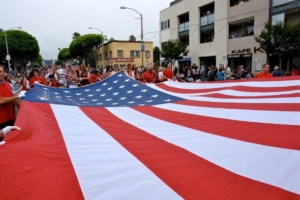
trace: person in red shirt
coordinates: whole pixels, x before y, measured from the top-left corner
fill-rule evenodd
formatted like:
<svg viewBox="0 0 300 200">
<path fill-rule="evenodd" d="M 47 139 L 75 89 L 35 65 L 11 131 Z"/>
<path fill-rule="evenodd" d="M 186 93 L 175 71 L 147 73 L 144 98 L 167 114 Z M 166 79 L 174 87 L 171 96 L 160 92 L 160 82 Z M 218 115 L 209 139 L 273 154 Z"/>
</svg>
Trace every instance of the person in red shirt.
<svg viewBox="0 0 300 200">
<path fill-rule="evenodd" d="M 174 77 L 173 72 L 171 69 L 171 65 L 168 65 L 164 71 L 163 72 L 164 78 L 168 79 L 173 80 Z"/>
<path fill-rule="evenodd" d="M 5 69 L 4 67 L 0 65 L 0 130 L 6 127 L 7 126 L 11 126 L 14 124 L 15 118 L 15 105 L 19 106 L 18 98 L 19 100 L 19 94 L 17 94 L 13 95 L 10 84 L 8 82 L 4 81 L 5 73 Z M 1 137 L 0 140 L 2 139 Z"/>
<path fill-rule="evenodd" d="M 140 80 L 145 83 L 154 83 L 156 80 L 156 75 L 153 71 L 153 70 L 152 66 L 149 66 L 147 70 L 141 75 Z"/>
<path fill-rule="evenodd" d="M 298 71 L 296 66 L 294 65 L 293 64 L 291 72 L 291 76 L 298 76 Z"/>
<path fill-rule="evenodd" d="M 274 76 L 270 73 L 269 72 L 270 66 L 268 64 L 264 64 L 263 67 L 262 72 L 261 72 L 257 74 L 256 74 L 255 78 L 271 78 Z"/>
<path fill-rule="evenodd" d="M 33 87 L 34 83 L 37 82 L 43 85 L 45 85 L 45 81 L 44 78 L 39 76 L 39 71 L 37 69 L 33 69 L 31 73 L 31 74 L 29 82 L 30 87 Z"/>
</svg>

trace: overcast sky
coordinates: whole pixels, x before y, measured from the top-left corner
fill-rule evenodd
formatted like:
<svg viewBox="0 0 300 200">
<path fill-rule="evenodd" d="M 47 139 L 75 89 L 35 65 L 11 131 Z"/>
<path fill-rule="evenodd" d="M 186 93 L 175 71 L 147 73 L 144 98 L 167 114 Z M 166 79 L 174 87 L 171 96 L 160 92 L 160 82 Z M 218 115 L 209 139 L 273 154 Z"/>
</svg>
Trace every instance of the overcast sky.
<svg viewBox="0 0 300 200">
<path fill-rule="evenodd" d="M 74 32 L 78 32 L 82 35 L 90 33 L 100 33 L 95 30 L 88 29 L 88 27 L 94 27 L 100 29 L 108 38 L 112 37 L 117 40 L 128 40 L 130 35 L 135 35 L 140 41 L 141 29 L 140 22 L 138 13 L 131 10 L 120 10 L 121 6 L 132 8 L 143 14 L 144 30 L 144 41 L 153 41 L 155 46 L 159 46 L 159 32 L 155 33 L 147 34 L 148 32 L 159 31 L 159 12 L 168 7 L 172 0 L 0 0 L 0 20 L 1 18 L 0 28 L 7 29 L 13 27 L 22 27 L 22 29 L 35 37 L 38 41 L 40 48 L 40 53 L 44 59 L 57 59 L 58 48 L 62 48 L 69 47 Z"/>
</svg>

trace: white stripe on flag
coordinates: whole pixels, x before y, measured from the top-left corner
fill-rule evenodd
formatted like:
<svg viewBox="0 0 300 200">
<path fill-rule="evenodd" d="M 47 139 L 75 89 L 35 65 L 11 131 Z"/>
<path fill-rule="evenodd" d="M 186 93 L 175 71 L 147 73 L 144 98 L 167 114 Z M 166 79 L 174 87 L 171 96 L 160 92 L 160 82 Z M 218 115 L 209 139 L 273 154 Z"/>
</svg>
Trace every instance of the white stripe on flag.
<svg viewBox="0 0 300 200">
<path fill-rule="evenodd" d="M 262 96 L 260 97 L 275 95 L 291 94 L 300 93 L 300 90 L 294 90 L 278 92 L 246 92 L 234 90 L 225 89 L 225 90 L 214 91 L 212 92 L 194 93 L 189 93 L 189 95 L 199 95 L 216 94 L 221 94 L 235 96 L 251 97 Z M 177 94 L 179 94 L 178 92 Z"/>
<path fill-rule="evenodd" d="M 300 182 L 300 151 L 284 149 L 244 142 L 219 136 L 170 123 L 154 118 L 129 108 L 106 108 L 112 113 L 120 119 L 127 119 L 133 125 L 157 137 L 187 150 L 217 165 L 242 176 L 281 188 L 299 194 Z M 278 163 L 285 163 L 278 168 Z M 219 131 L 223 131 L 221 127 Z"/>
<path fill-rule="evenodd" d="M 156 107 L 172 111 L 175 111 L 184 113 L 204 116 L 241 121 L 250 122 L 266 123 L 271 124 L 294 125 L 299 125 L 300 112 L 282 111 L 273 111 L 251 110 L 234 109 L 218 108 L 211 108 L 207 107 L 193 106 L 177 104 L 167 103 L 169 104 L 165 104 L 155 105 Z"/>
<path fill-rule="evenodd" d="M 191 93 L 188 95 L 200 95 L 215 94 L 219 94 L 235 96 L 252 97 L 261 96 L 261 97 L 265 96 L 278 95 L 292 94 L 296 93 L 300 93 L 300 90 L 283 91 L 279 92 L 249 92 L 239 91 L 227 89 L 223 90 L 210 92 L 200 93 Z"/>
<path fill-rule="evenodd" d="M 54 113 L 60 128 L 79 182 L 85 199 L 116 199 L 122 197 L 122 199 L 145 199 L 145 197 L 155 199 L 183 199 L 170 188 L 146 167 L 117 142 L 110 135 L 97 125 L 89 118 L 77 107 L 51 104 L 52 109 Z"/>
<path fill-rule="evenodd" d="M 300 102 L 300 98 L 298 97 L 276 98 L 263 98 L 243 99 L 229 99 L 221 98 L 201 97 L 196 97 L 194 93 L 189 94 L 185 94 L 170 92 L 166 90 L 164 90 L 158 87 L 154 84 L 147 84 L 147 86 L 151 87 L 151 88 L 164 93 L 178 97 L 189 100 L 202 101 L 211 102 L 215 102 L 234 103 L 295 103 Z"/>
<path fill-rule="evenodd" d="M 295 80 L 275 81 L 267 81 L 261 82 L 253 81 L 252 83 L 251 79 L 246 82 L 245 81 L 229 82 L 223 81 L 225 82 L 211 82 L 207 83 L 207 82 L 195 84 L 196 83 L 183 83 L 172 81 L 168 81 L 161 83 L 167 85 L 171 87 L 185 89 L 209 89 L 220 88 L 237 86 L 256 87 L 266 88 L 279 87 L 284 87 L 295 86 L 300 85 L 300 80 Z"/>
</svg>

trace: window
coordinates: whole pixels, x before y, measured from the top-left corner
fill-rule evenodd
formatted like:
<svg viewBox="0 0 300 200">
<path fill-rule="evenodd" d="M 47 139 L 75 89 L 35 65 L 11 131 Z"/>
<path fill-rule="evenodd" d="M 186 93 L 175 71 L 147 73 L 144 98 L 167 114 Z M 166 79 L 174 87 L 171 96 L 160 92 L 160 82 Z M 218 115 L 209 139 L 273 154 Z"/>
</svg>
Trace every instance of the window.
<svg viewBox="0 0 300 200">
<path fill-rule="evenodd" d="M 145 51 L 145 56 L 147 59 L 150 58 L 150 51 Z"/>
<path fill-rule="evenodd" d="M 140 51 L 139 51 L 134 50 L 130 51 L 130 56 L 133 57 L 140 57 Z"/>
<path fill-rule="evenodd" d="M 110 60 L 112 57 L 112 51 L 110 51 Z"/>
<path fill-rule="evenodd" d="M 98 55 L 100 56 L 99 59 L 100 60 L 102 60 L 102 54 Z"/>
<path fill-rule="evenodd" d="M 164 30 L 170 28 L 170 20 L 166 20 L 162 22 L 161 23 L 161 30 Z"/>
<path fill-rule="evenodd" d="M 106 51 L 105 55 L 105 59 L 108 59 L 108 53 Z"/>
<path fill-rule="evenodd" d="M 163 50 L 165 45 L 168 43 L 166 42 L 162 42 L 161 45 L 161 49 Z"/>
<path fill-rule="evenodd" d="M 117 56 L 118 58 L 122 58 L 123 56 L 123 50 L 118 50 L 117 52 Z"/>
</svg>

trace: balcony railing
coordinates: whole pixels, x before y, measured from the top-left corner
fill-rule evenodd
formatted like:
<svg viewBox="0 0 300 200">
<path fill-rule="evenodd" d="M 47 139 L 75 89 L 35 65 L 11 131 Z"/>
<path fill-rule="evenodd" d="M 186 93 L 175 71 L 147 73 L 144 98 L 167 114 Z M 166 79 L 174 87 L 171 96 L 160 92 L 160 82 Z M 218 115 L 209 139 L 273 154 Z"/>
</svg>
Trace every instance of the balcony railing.
<svg viewBox="0 0 300 200">
<path fill-rule="evenodd" d="M 289 3 L 294 1 L 296 0 L 272 0 L 272 7 L 274 7 Z"/>
<path fill-rule="evenodd" d="M 186 22 L 179 25 L 179 32 L 182 32 L 190 30 L 189 29 L 189 22 Z"/>
<path fill-rule="evenodd" d="M 214 14 L 210 14 L 205 16 L 204 16 L 200 18 L 201 26 L 205 26 L 211 24 L 215 23 L 214 22 Z"/>
</svg>

